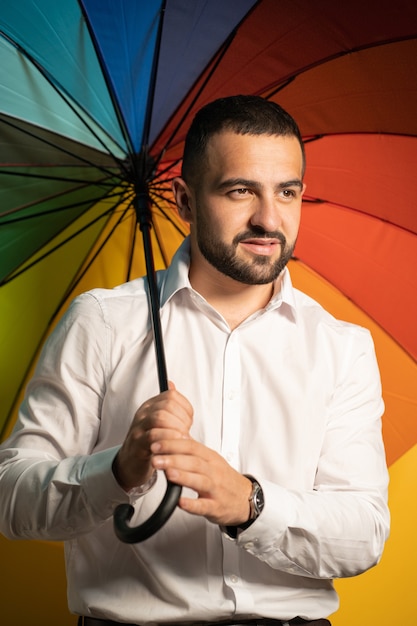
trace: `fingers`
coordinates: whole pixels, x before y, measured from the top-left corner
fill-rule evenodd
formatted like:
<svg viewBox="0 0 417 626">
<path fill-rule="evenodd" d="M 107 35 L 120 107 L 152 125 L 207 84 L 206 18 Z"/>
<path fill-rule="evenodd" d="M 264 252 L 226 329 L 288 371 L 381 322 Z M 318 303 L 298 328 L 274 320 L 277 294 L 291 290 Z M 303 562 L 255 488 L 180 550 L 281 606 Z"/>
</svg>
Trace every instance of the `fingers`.
<svg viewBox="0 0 417 626">
<path fill-rule="evenodd" d="M 149 431 L 156 429 L 173 431 L 178 431 L 178 433 L 187 435 L 192 423 L 193 409 L 189 401 L 175 389 L 170 389 L 145 402 L 138 410 L 132 423 L 132 429 L 139 427 L 143 431 Z"/>
<path fill-rule="evenodd" d="M 187 399 L 175 389 L 175 385 L 170 382 L 170 389 L 144 402 L 136 413 L 124 442 L 114 462 L 113 470 L 116 478 L 121 486 L 127 490 L 135 486 L 145 483 L 150 477 L 154 470 L 151 461 L 152 454 L 151 445 L 159 441 L 188 438 L 193 416 L 193 408 Z"/>
<path fill-rule="evenodd" d="M 157 468 L 165 471 L 168 480 L 181 486 L 189 488 L 197 494 L 197 498 L 180 497 L 179 507 L 192 514 L 203 516 L 214 523 L 226 525 L 243 523 L 249 516 L 249 495 L 251 491 L 251 482 L 229 465 L 221 455 L 191 438 L 190 433 L 193 417 L 193 409 L 190 403 L 175 387 L 174 383 L 169 383 L 169 389 L 144 402 L 136 413 L 126 438 L 115 459 L 113 470 L 120 485 L 127 490 L 147 482 Z"/>
<path fill-rule="evenodd" d="M 133 424 L 141 423 L 141 427 L 145 430 L 152 428 L 167 428 L 176 429 L 188 433 L 192 423 L 193 408 L 188 399 L 176 390 L 174 385 L 171 382 L 172 388 L 148 400 L 140 407 L 135 416 Z"/>
<path fill-rule="evenodd" d="M 218 453 L 191 439 L 182 440 L 158 441 L 151 445 L 153 467 L 164 470 L 168 479 L 172 482 L 191 489 L 197 493 L 198 498 L 191 498 L 181 497 L 179 504 L 180 508 L 192 514 L 204 516 L 211 521 L 218 524 L 239 524 L 247 521 L 249 514 L 249 496 L 251 492 L 251 482 L 244 476 L 231 467 Z"/>
</svg>

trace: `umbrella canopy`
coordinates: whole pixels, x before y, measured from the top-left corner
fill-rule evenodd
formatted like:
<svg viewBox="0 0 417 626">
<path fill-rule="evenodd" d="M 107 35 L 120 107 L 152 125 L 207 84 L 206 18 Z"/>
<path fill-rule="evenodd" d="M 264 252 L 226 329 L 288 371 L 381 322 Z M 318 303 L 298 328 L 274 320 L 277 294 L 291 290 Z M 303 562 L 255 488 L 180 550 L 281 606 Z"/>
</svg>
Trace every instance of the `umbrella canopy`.
<svg viewBox="0 0 417 626">
<path fill-rule="evenodd" d="M 340 4 L 327 0 L 193 0 L 20 0 L 0 8 L 0 379 L 2 406 L 0 429 L 6 436 L 14 420 L 21 393 L 40 347 L 69 300 L 80 291 L 97 286 L 109 287 L 144 273 L 143 256 L 137 234 L 134 198 L 138 183 L 147 185 L 152 201 L 155 266 L 165 267 L 187 230 L 176 214 L 167 189 L 172 176 L 178 173 L 184 137 L 194 111 L 214 98 L 239 93 L 259 94 L 280 103 L 297 119 L 306 142 L 307 168 L 303 218 L 292 267 L 295 285 L 317 298 L 337 315 L 372 328 L 382 373 L 385 403 L 384 432 L 393 493 L 410 487 L 417 463 L 417 278 L 416 142 L 417 126 L 417 4 L 411 0 L 380 0 L 378 8 L 358 0 Z M 395 619 L 400 618 L 398 603 L 382 604 L 379 592 L 372 613 L 382 606 L 384 618 L 395 605 Z M 378 584 L 388 584 L 398 561 L 391 557 L 387 547 L 390 573 Z M 399 553 L 407 534 L 394 534 L 391 543 Z"/>
</svg>

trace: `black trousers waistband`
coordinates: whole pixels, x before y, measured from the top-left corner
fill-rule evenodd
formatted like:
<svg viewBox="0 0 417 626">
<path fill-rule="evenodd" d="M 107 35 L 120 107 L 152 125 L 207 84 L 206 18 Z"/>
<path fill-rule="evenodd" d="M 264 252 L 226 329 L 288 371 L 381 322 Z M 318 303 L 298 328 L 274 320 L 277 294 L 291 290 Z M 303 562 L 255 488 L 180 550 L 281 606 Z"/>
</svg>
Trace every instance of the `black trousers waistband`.
<svg viewBox="0 0 417 626">
<path fill-rule="evenodd" d="M 330 621 L 326 619 L 308 620 L 297 617 L 287 621 L 267 618 L 251 619 L 250 620 L 244 619 L 240 620 L 238 617 L 234 620 L 229 620 L 214 622 L 195 622 L 183 623 L 176 625 L 175 623 L 169 624 L 160 624 L 160 626 L 234 626 L 237 624 L 247 626 L 285 626 L 288 624 L 292 626 L 302 625 L 319 626 L 331 626 Z M 103 619 L 87 617 L 79 617 L 78 626 L 139 626 L 136 624 L 129 624 Z"/>
</svg>

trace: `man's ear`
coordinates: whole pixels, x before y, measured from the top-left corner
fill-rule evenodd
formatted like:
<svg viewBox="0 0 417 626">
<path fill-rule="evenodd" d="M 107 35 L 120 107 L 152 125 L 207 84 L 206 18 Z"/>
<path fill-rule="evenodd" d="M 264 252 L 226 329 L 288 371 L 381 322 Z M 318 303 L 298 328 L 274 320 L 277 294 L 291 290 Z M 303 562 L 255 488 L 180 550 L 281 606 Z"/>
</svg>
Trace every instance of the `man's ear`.
<svg viewBox="0 0 417 626">
<path fill-rule="evenodd" d="M 191 197 L 192 197 L 190 190 L 186 182 L 180 177 L 175 177 L 172 182 L 172 189 L 180 217 L 187 223 L 192 223 L 193 219 L 192 212 L 190 206 Z"/>
</svg>

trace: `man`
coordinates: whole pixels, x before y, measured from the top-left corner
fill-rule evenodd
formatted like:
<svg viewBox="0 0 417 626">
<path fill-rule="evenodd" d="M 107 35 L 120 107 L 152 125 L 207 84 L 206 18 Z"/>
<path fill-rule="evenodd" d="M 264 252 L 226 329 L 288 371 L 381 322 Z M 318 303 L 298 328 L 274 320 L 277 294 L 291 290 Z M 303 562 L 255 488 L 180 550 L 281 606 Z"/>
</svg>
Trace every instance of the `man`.
<svg viewBox="0 0 417 626">
<path fill-rule="evenodd" d="M 331 579 L 359 574 L 378 563 L 388 534 L 387 472 L 381 434 L 382 405 L 379 375 L 369 331 L 334 319 L 315 302 L 292 287 L 286 267 L 297 238 L 303 192 L 304 152 L 297 124 L 281 107 L 257 97 L 241 96 L 218 100 L 198 112 L 186 139 L 182 176 L 174 181 L 173 190 L 181 217 L 190 224 L 190 236 L 178 251 L 169 269 L 158 276 L 168 372 L 172 381 L 169 391 L 158 393 L 144 280 L 135 280 L 112 291 L 95 290 L 76 299 L 46 347 L 26 395 L 14 433 L 1 449 L 0 528 L 8 537 L 66 540 L 69 607 L 88 626 L 119 623 L 144 624 L 246 623 L 321 624 L 339 605 Z M 118 503 L 134 502 L 136 513 L 131 523 L 135 526 L 153 513 L 166 489 L 165 477 L 184 488 L 177 509 L 163 528 L 145 542 L 131 546 L 120 542 L 114 536 L 112 514 Z"/>
</svg>

